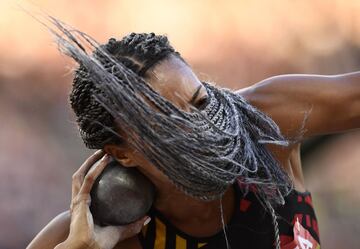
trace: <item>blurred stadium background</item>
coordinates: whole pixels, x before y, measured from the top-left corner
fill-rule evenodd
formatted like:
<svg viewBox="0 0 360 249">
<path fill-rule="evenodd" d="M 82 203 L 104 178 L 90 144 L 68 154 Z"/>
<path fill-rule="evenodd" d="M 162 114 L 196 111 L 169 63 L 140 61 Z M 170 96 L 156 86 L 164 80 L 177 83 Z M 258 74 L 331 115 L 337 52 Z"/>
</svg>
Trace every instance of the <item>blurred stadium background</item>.
<svg viewBox="0 0 360 249">
<path fill-rule="evenodd" d="M 336 74 L 360 70 L 360 0 L 271 0 L 244 0 L 240 1 L 190 0 L 174 1 L 156 0 L 148 1 L 134 0 L 130 1 L 116 0 L 75 1 L 67 0 L 57 1 L 31 0 L 34 4 L 51 14 L 89 34 L 101 42 L 106 42 L 109 37 L 121 37 L 130 32 L 154 32 L 168 35 L 173 45 L 194 68 L 203 79 L 210 79 L 233 89 L 243 88 L 272 75 L 295 73 Z M 69 207 L 71 175 L 91 152 L 82 146 L 68 101 L 68 95 L 71 85 L 73 63 L 59 52 L 48 31 L 18 8 L 16 1 L 0 0 L 0 207 L 0 249 L 23 249 L 39 230 L 54 216 Z M 307 187 L 312 192 L 320 226 L 322 248 L 331 249 L 345 248 L 350 249 L 360 248 L 360 133 L 355 131 L 345 134 L 315 138 L 303 145 L 303 156 Z"/>
</svg>

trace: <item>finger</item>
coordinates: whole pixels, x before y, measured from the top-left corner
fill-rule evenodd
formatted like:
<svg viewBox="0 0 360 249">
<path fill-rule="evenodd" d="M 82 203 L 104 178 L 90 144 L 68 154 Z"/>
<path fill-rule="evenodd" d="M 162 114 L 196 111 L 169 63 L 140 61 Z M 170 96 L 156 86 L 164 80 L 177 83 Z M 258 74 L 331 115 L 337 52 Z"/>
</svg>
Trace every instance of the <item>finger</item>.
<svg viewBox="0 0 360 249">
<path fill-rule="evenodd" d="M 77 171 L 73 174 L 72 179 L 72 199 L 77 195 L 82 185 L 85 175 L 87 172 L 95 162 L 99 160 L 104 154 L 105 153 L 101 150 L 98 150 L 83 163 Z"/>
<path fill-rule="evenodd" d="M 89 194 L 92 187 L 96 179 L 107 165 L 110 158 L 110 156 L 109 155 L 105 155 L 97 164 L 92 167 L 86 175 L 83 183 L 79 192 L 79 194 L 83 195 L 84 194 Z"/>
<path fill-rule="evenodd" d="M 119 226 L 118 229 L 120 235 L 120 239 L 122 240 L 132 237 L 141 232 L 142 227 L 146 225 L 150 222 L 151 218 L 147 216 L 145 216 L 137 221 L 132 223 L 128 225 L 123 226 Z"/>
<path fill-rule="evenodd" d="M 93 165 L 106 154 L 105 153 L 103 150 L 97 150 L 97 151 L 84 161 L 84 162 L 80 167 L 75 174 L 77 173 L 80 175 L 81 175 L 85 176 L 88 171 L 91 167 Z"/>
<path fill-rule="evenodd" d="M 145 226 L 150 222 L 151 218 L 147 216 L 144 217 L 130 224 L 124 226 L 120 226 L 118 227 L 121 231 L 121 228 L 123 233 L 124 231 L 127 235 L 132 236 L 140 232 L 143 226 Z"/>
</svg>

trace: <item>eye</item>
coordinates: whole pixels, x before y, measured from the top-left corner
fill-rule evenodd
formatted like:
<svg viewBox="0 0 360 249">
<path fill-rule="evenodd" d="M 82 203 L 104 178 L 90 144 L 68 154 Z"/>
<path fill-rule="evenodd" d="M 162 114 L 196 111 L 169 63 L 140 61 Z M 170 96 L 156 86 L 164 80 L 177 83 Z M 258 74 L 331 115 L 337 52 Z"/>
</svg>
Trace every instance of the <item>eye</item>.
<svg viewBox="0 0 360 249">
<path fill-rule="evenodd" d="M 195 103 L 194 106 L 199 109 L 203 109 L 206 105 L 207 103 L 208 97 L 204 97 L 202 98 Z"/>
</svg>

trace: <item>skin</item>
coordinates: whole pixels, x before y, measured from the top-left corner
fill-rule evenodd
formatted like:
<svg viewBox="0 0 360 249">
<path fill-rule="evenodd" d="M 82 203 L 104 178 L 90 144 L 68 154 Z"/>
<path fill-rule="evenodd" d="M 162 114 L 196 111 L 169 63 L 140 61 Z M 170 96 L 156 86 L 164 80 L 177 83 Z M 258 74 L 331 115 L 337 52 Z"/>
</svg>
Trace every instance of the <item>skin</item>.
<svg viewBox="0 0 360 249">
<path fill-rule="evenodd" d="M 256 107 L 271 117 L 279 126 L 283 134 L 290 140 L 295 141 L 288 147 L 268 146 L 270 150 L 293 181 L 295 189 L 301 192 L 306 191 L 300 157 L 300 145 L 303 140 L 312 136 L 332 133 L 355 129 L 360 127 L 360 93 L 359 89 L 360 73 L 355 73 L 331 76 L 309 75 L 286 75 L 273 77 L 260 82 L 250 87 L 235 91 Z M 104 147 L 104 152 L 115 158 L 123 165 L 129 167 L 136 167 L 155 184 L 158 196 L 154 205 L 171 223 L 184 232 L 193 236 L 210 236 L 221 230 L 219 200 L 208 202 L 201 201 L 188 196 L 176 189 L 165 175 L 129 146 L 125 142 L 122 146 L 108 145 Z M 43 229 L 28 247 L 28 249 L 39 248 L 65 248 L 100 248 L 101 241 L 110 238 L 111 231 L 117 235 L 118 244 L 113 248 L 122 249 L 133 249 L 141 247 L 135 235 L 141 229 L 146 217 L 128 227 L 112 228 L 96 237 L 96 232 L 91 223 L 83 217 L 90 214 L 88 207 L 89 198 L 83 198 L 79 203 L 73 190 L 72 207 L 71 212 L 66 212 L 58 216 Z M 173 55 L 158 64 L 146 72 L 145 79 L 157 92 L 185 111 L 189 111 L 207 94 L 205 89 L 190 67 Z M 229 221 L 234 211 L 234 190 L 230 185 L 222 200 L 225 222 Z M 80 173 L 81 177 L 74 176 L 73 184 L 80 190 L 84 184 L 92 185 L 86 179 L 85 173 Z M 199 87 L 201 87 L 197 98 L 191 103 L 192 96 Z M 90 188 L 85 186 L 81 196 L 88 196 Z M 97 160 L 93 159 L 87 162 L 85 168 L 89 168 Z M 118 132 L 126 139 L 126 133 L 119 128 Z M 77 212 L 72 211 L 77 205 L 81 206 Z M 97 170 L 92 171 L 99 173 L 102 166 L 97 166 Z M 71 236 L 77 233 L 87 236 Z M 95 173 L 89 178 L 94 179 Z"/>
</svg>

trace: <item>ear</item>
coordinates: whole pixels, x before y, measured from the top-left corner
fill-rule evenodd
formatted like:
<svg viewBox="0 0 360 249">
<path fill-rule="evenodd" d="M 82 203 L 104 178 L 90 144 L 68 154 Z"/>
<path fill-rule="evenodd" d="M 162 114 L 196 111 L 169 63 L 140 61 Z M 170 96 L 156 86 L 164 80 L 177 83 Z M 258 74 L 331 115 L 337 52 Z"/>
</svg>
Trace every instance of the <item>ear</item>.
<svg viewBox="0 0 360 249">
<path fill-rule="evenodd" d="M 117 161 L 122 165 L 126 167 L 133 167 L 137 166 L 133 161 L 128 155 L 125 150 L 115 145 L 105 145 L 104 148 L 105 153 L 110 155 Z"/>
</svg>

